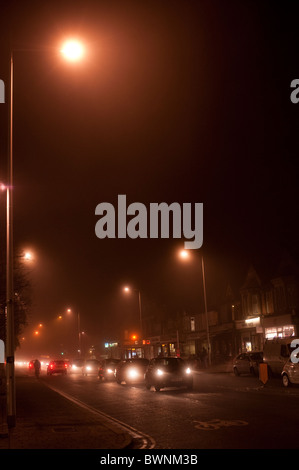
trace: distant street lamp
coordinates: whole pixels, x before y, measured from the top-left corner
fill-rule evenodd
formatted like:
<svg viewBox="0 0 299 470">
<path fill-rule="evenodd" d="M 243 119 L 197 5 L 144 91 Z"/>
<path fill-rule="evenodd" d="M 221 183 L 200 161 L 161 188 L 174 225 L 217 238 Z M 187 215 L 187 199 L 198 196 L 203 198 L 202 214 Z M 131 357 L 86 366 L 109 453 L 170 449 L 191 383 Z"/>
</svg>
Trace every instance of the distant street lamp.
<svg viewBox="0 0 299 470">
<path fill-rule="evenodd" d="M 132 291 L 134 291 L 138 293 L 138 299 L 139 311 L 140 329 L 140 334 L 142 339 L 143 337 L 143 332 L 142 315 L 141 298 L 141 293 L 139 289 L 137 289 L 126 286 L 123 290 L 124 290 L 125 293 L 129 293 Z"/>
<path fill-rule="evenodd" d="M 205 273 L 204 258 L 202 254 L 201 260 L 201 264 L 203 283 L 204 302 L 205 308 L 206 328 L 207 337 L 208 351 L 208 364 L 211 365 L 211 351 L 210 336 L 209 329 L 208 314 L 207 303 L 206 290 Z M 179 257 L 184 261 L 189 259 L 190 257 L 189 251 L 185 249 L 184 249 L 179 252 Z"/>
<path fill-rule="evenodd" d="M 10 55 L 9 97 L 9 146 L 8 153 L 8 182 L 6 186 L 7 194 L 7 201 L 6 205 L 7 209 L 6 222 L 7 231 L 6 236 L 6 315 L 7 319 L 6 324 L 6 363 L 7 385 L 7 423 L 8 427 L 15 427 L 16 423 L 16 405 L 15 382 L 15 357 L 14 359 L 15 347 L 14 314 L 14 289 L 13 266 L 13 125 L 14 117 L 13 113 L 14 95 L 14 50 L 11 48 Z M 84 47 L 77 41 L 72 40 L 63 45 L 61 52 L 68 61 L 75 62 L 82 58 L 84 53 Z M 21 49 L 21 51 L 26 51 L 26 49 Z M 29 48 L 27 51 L 33 50 Z"/>
<path fill-rule="evenodd" d="M 81 313 L 77 312 L 77 318 L 78 336 L 78 351 L 80 358 L 81 356 L 81 337 L 80 320 L 80 314 Z M 70 314 L 72 313 L 72 309 L 68 308 L 67 311 L 68 314 Z M 83 331 L 82 333 L 84 333 Z"/>
</svg>

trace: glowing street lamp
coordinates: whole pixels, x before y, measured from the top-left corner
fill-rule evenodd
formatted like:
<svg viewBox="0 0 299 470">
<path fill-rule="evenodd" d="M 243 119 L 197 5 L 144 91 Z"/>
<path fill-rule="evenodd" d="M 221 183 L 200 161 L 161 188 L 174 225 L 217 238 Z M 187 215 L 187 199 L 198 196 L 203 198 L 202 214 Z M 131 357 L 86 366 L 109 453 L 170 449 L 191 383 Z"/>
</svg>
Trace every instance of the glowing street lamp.
<svg viewBox="0 0 299 470">
<path fill-rule="evenodd" d="M 85 333 L 80 331 L 80 314 L 78 311 L 77 316 L 78 334 L 78 352 L 81 357 L 81 334 Z M 72 313 L 72 309 L 70 308 L 68 308 L 67 311 L 68 314 L 70 314 Z"/>
<path fill-rule="evenodd" d="M 202 255 L 201 261 L 202 273 L 203 283 L 204 303 L 205 307 L 206 327 L 207 336 L 208 350 L 208 357 L 209 365 L 211 365 L 211 352 L 210 337 L 209 330 L 208 315 L 207 302 L 206 291 L 205 274 L 204 259 Z M 190 259 L 190 255 L 189 250 L 183 249 L 184 250 L 180 250 L 179 255 L 180 258 L 184 261 L 188 260 Z"/>
<path fill-rule="evenodd" d="M 125 286 L 123 290 L 127 294 L 131 292 L 133 290 L 138 293 L 138 301 L 139 307 L 140 331 L 141 337 L 143 337 L 142 319 L 142 315 L 141 300 L 141 294 L 140 290 L 128 287 L 129 286 Z"/>
<path fill-rule="evenodd" d="M 9 128 L 8 151 L 8 168 L 7 185 L 0 185 L 2 190 L 6 189 L 7 196 L 6 209 L 6 290 L 6 307 L 7 311 L 6 320 L 6 365 L 7 387 L 7 423 L 8 427 L 16 427 L 16 403 L 15 380 L 15 342 L 14 319 L 14 289 L 13 266 L 13 170 L 13 148 L 14 92 L 14 50 L 11 48 L 10 55 L 9 96 Z M 77 41 L 73 40 L 65 43 L 60 51 L 69 62 L 77 62 L 82 58 L 84 51 L 84 46 Z M 25 52 L 26 49 L 19 49 Z"/>
<path fill-rule="evenodd" d="M 71 39 L 66 41 L 60 51 L 66 60 L 70 61 L 71 62 L 76 62 L 82 59 L 83 56 L 85 51 L 83 44 L 77 40 L 73 39 Z"/>
<path fill-rule="evenodd" d="M 31 252 L 26 252 L 24 255 L 24 259 L 27 261 L 31 261 L 33 258 L 33 256 Z"/>
</svg>

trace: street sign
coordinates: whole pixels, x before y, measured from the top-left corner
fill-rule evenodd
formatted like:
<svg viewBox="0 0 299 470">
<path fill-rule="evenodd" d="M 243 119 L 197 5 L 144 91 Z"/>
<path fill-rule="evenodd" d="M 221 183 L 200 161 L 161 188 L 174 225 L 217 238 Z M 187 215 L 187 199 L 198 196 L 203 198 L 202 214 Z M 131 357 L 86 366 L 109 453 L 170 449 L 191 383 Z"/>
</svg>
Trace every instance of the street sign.
<svg viewBox="0 0 299 470">
<path fill-rule="evenodd" d="M 261 382 L 265 385 L 267 383 L 268 379 L 268 368 L 267 364 L 263 363 L 262 362 L 259 366 L 259 378 Z"/>
</svg>

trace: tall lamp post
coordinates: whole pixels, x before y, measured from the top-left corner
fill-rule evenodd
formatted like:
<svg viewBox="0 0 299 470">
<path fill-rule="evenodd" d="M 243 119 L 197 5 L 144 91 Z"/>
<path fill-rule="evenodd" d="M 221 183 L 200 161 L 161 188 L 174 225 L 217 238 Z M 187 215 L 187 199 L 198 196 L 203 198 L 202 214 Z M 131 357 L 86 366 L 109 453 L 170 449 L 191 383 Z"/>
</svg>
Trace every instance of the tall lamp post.
<svg viewBox="0 0 299 470">
<path fill-rule="evenodd" d="M 208 364 L 211 365 L 211 351 L 210 336 L 209 327 L 208 316 L 207 299 L 206 292 L 205 271 L 204 258 L 202 254 L 201 261 L 201 266 L 203 282 L 204 305 L 205 310 L 206 326 L 207 341 L 208 347 Z M 180 255 L 181 259 L 185 260 L 189 259 L 190 255 L 189 256 L 189 251 L 184 249 L 179 252 L 179 257 Z"/>
<path fill-rule="evenodd" d="M 143 331 L 142 314 L 141 297 L 141 293 L 139 289 L 137 289 L 126 286 L 125 288 L 124 286 L 124 291 L 125 293 L 129 293 L 133 290 L 138 293 L 138 298 L 139 312 L 140 330 L 141 337 L 143 338 Z"/>
<path fill-rule="evenodd" d="M 7 197 L 6 232 L 6 367 L 7 389 L 7 424 L 9 428 L 16 426 L 16 407 L 14 354 L 15 350 L 14 313 L 14 287 L 13 264 L 14 255 L 13 246 L 13 125 L 14 117 L 13 113 L 14 97 L 14 50 L 12 49 L 10 53 L 9 95 L 9 130 L 8 153 Z M 70 40 L 65 43 L 60 51 L 66 59 L 72 62 L 80 60 L 84 53 L 84 48 L 77 40 Z M 21 49 L 23 52 L 27 49 Z"/>
<path fill-rule="evenodd" d="M 81 337 L 80 320 L 80 313 L 78 310 L 77 314 L 77 318 L 78 336 L 78 349 L 79 357 L 81 357 Z M 69 307 L 67 310 L 68 313 L 72 313 L 72 311 Z"/>
</svg>

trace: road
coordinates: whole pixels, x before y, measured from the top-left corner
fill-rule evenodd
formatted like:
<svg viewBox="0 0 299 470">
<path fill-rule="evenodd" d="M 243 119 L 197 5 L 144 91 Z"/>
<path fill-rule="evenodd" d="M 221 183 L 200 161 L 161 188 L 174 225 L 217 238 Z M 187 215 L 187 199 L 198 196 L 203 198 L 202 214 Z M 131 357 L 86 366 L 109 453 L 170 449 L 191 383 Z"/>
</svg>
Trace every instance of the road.
<svg viewBox="0 0 299 470">
<path fill-rule="evenodd" d="M 124 384 L 120 385 L 114 382 L 102 382 L 95 376 L 84 377 L 76 374 L 65 376 L 56 375 L 50 376 L 42 375 L 41 379 L 47 385 L 83 406 L 87 406 L 96 412 L 103 413 L 111 417 L 120 425 L 124 425 L 137 434 L 137 441 L 143 437 L 148 440 L 147 448 L 164 449 L 274 449 L 298 448 L 299 387 L 283 388 L 280 379 L 271 379 L 264 387 L 258 378 L 249 376 L 236 377 L 232 374 L 220 373 L 195 372 L 194 377 L 194 390 L 190 392 L 183 389 L 166 389 L 156 392 L 153 388 L 149 391 L 142 385 L 128 386 Z M 136 447 L 141 445 L 136 442 Z"/>
</svg>

